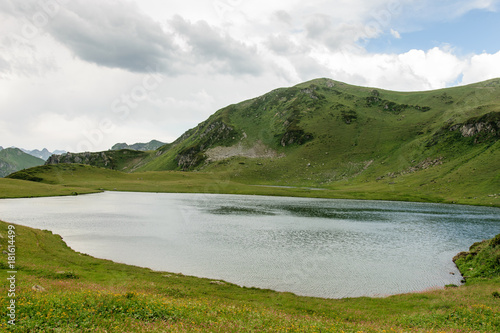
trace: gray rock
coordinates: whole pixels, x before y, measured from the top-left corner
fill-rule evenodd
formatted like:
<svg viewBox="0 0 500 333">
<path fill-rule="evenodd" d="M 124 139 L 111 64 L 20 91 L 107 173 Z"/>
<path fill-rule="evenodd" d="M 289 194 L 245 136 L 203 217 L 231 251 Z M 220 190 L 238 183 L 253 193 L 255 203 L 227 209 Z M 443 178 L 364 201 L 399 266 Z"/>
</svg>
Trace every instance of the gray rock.
<svg viewBox="0 0 500 333">
<path fill-rule="evenodd" d="M 32 290 L 38 292 L 45 292 L 46 290 L 45 288 L 39 285 L 34 285 L 33 287 L 32 285 Z"/>
<path fill-rule="evenodd" d="M 221 281 L 210 281 L 210 284 L 220 285 L 224 285 L 227 284 Z"/>
</svg>

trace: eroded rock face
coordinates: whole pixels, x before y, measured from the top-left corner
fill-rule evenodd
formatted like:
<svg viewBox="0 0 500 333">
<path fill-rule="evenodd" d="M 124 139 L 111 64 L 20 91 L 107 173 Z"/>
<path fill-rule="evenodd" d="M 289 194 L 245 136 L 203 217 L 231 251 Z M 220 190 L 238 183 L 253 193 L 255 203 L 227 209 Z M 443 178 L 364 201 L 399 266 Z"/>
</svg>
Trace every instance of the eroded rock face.
<svg viewBox="0 0 500 333">
<path fill-rule="evenodd" d="M 498 128 L 498 124 L 495 128 L 492 123 L 488 123 L 480 122 L 481 123 L 470 124 L 466 124 L 461 127 L 460 126 L 460 131 L 463 137 L 471 137 L 476 135 L 484 131 L 486 131 L 496 135 L 496 127 Z"/>
<path fill-rule="evenodd" d="M 491 112 L 481 117 L 469 119 L 466 123 L 461 124 L 457 124 L 451 127 L 450 126 L 450 131 L 459 131 L 463 137 L 471 137 L 480 136 L 484 139 L 498 139 L 500 136 L 500 112 Z"/>
</svg>

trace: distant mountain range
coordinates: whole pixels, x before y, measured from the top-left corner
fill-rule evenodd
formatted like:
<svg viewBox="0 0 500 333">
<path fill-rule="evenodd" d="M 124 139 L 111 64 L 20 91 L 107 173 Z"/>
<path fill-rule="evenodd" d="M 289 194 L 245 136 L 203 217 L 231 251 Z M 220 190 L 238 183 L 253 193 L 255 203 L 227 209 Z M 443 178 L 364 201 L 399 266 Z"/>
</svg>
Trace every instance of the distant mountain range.
<svg viewBox="0 0 500 333">
<path fill-rule="evenodd" d="M 116 150 L 127 149 L 141 151 L 148 151 L 155 150 L 167 144 L 156 140 L 151 140 L 150 142 L 146 143 L 137 143 L 130 145 L 129 145 L 125 143 L 118 143 L 114 145 L 111 149 L 112 150 Z"/>
<path fill-rule="evenodd" d="M 41 151 L 37 149 L 33 150 L 28 150 L 21 148 L 20 148 L 22 151 L 28 154 L 39 158 L 45 160 L 47 160 L 51 155 L 56 154 L 62 154 L 67 152 L 63 150 L 56 150 L 52 152 L 49 151 L 45 148 L 41 150 Z"/>
</svg>

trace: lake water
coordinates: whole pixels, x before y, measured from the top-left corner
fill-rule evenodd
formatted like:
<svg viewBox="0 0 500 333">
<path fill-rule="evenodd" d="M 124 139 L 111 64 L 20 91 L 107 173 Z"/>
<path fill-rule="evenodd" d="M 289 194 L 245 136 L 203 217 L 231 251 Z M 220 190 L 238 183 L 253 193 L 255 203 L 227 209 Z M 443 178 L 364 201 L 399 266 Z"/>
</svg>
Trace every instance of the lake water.
<svg viewBox="0 0 500 333">
<path fill-rule="evenodd" d="M 301 295 L 335 298 L 362 296 L 380 296 L 442 287 L 447 284 L 460 284 L 461 277 L 452 260 L 453 256 L 478 241 L 492 237 L 500 232 L 500 209 L 481 207 L 415 203 L 227 195 L 107 192 L 83 196 L 0 200 L 0 220 L 52 231 L 61 235 L 68 245 L 75 250 L 98 257 L 159 270 L 224 280 L 240 285 L 292 292 Z"/>
</svg>

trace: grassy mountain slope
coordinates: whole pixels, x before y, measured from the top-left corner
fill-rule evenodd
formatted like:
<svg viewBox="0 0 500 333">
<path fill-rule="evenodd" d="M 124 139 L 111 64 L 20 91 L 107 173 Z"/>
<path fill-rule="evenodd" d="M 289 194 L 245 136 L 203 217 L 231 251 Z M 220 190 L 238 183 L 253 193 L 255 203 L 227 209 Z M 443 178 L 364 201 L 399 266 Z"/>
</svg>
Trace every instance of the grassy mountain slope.
<svg viewBox="0 0 500 333">
<path fill-rule="evenodd" d="M 355 178 L 363 171 L 371 170 L 371 176 L 379 177 L 391 172 L 398 173 L 416 167 L 428 158 L 442 158 L 446 161 L 474 150 L 481 151 L 495 143 L 499 138 L 500 110 L 500 79 L 492 80 L 469 86 L 423 92 L 404 93 L 357 87 L 326 79 L 319 79 L 290 88 L 278 89 L 258 98 L 227 107 L 217 112 L 197 127 L 188 131 L 171 145 L 160 148 L 162 155 L 142 168 L 142 170 L 192 169 L 204 169 L 213 166 L 207 153 L 210 149 L 218 146 L 251 148 L 260 143 L 284 157 L 275 159 L 275 166 L 262 173 L 273 181 L 290 180 L 306 183 L 309 177 L 304 177 L 304 167 L 310 164 L 315 169 L 313 183 L 328 183 L 349 178 Z"/>
<path fill-rule="evenodd" d="M 221 109 L 200 125 L 188 131 L 172 144 L 159 149 L 155 158 L 137 170 L 192 170 L 228 173 L 230 177 L 245 183 L 336 188 L 347 186 L 377 188 L 387 191 L 396 188 L 434 193 L 438 196 L 447 195 L 451 198 L 471 200 L 481 197 L 497 202 L 500 194 L 500 154 L 498 140 L 500 136 L 500 78 L 467 86 L 424 92 L 397 92 L 353 86 L 327 79 L 319 79 L 290 88 L 277 89 L 263 96 Z"/>
<path fill-rule="evenodd" d="M 45 161 L 39 158 L 30 155 L 16 148 L 8 148 L 0 151 L 0 177 L 4 177 L 16 171 L 36 166 L 43 165 Z"/>
</svg>

